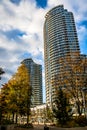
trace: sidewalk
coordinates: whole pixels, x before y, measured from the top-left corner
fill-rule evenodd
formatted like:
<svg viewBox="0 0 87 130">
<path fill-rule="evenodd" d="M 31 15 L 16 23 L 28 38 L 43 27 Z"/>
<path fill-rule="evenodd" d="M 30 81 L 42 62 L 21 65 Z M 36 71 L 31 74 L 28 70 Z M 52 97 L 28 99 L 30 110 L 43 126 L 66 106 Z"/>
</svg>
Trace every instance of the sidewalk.
<svg viewBox="0 0 87 130">
<path fill-rule="evenodd" d="M 87 127 L 82 127 L 70 128 L 61 128 L 53 126 L 48 126 L 49 128 L 49 130 L 87 130 Z M 34 125 L 34 129 L 29 129 L 32 130 L 44 130 L 44 125 Z"/>
<path fill-rule="evenodd" d="M 87 127 L 82 127 L 70 128 L 61 128 L 53 126 L 48 126 L 49 128 L 49 130 L 87 130 Z M 44 130 L 44 125 L 34 125 L 34 128 L 28 128 L 30 129 L 24 128 L 16 128 L 13 130 Z"/>
<path fill-rule="evenodd" d="M 61 128 L 53 126 L 48 126 L 49 128 L 49 130 L 87 130 L 87 127 L 82 127 L 70 128 Z M 44 125 L 34 125 L 34 128 L 32 129 L 29 130 L 44 130 Z"/>
</svg>

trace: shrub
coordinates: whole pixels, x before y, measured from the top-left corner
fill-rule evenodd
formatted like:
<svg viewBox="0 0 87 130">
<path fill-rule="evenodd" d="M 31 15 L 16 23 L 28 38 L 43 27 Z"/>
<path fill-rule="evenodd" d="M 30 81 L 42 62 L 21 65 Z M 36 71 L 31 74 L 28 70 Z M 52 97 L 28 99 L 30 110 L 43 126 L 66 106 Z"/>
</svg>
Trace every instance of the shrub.
<svg viewBox="0 0 87 130">
<path fill-rule="evenodd" d="M 75 118 L 76 123 L 80 125 L 78 126 L 86 126 L 87 124 L 87 119 L 83 116 L 79 116 Z"/>
<path fill-rule="evenodd" d="M 13 124 L 13 122 L 11 120 L 3 119 L 0 124 L 5 125 Z"/>
<path fill-rule="evenodd" d="M 21 124 L 16 127 L 27 128 L 33 128 L 33 125 L 30 123 L 26 124 Z"/>
<path fill-rule="evenodd" d="M 79 125 L 74 121 L 76 120 L 70 120 L 72 121 L 68 121 L 66 127 L 70 128 L 73 127 L 78 127 Z"/>
</svg>

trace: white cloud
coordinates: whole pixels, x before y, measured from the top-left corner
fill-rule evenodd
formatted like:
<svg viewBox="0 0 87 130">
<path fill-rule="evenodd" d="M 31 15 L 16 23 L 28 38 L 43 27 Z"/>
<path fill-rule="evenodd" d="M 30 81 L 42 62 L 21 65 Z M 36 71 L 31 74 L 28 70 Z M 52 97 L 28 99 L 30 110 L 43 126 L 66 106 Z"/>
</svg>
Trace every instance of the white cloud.
<svg viewBox="0 0 87 130">
<path fill-rule="evenodd" d="M 40 54 L 43 58 L 43 24 L 44 20 L 45 10 L 41 8 L 36 8 L 35 2 L 34 0 L 32 1 L 22 0 L 19 6 L 16 5 L 11 3 L 9 0 L 3 0 L 3 1 L 0 5 L 0 14 L 1 12 L 0 19 L 0 56 L 0 66 L 4 68 L 6 71 L 6 74 L 4 74 L 5 79 L 7 76 L 7 78 L 13 73 L 8 74 L 8 71 L 6 70 L 11 70 L 11 72 L 15 72 L 18 66 L 23 59 L 22 55 L 26 52 L 31 54 L 32 58 L 34 58 L 37 63 L 41 63 L 42 65 L 43 61 L 40 59 L 35 58 Z M 17 29 L 26 33 L 23 37 L 18 35 L 19 41 L 15 40 L 14 38 L 8 39 L 7 35 L 5 33 L 1 33 L 4 32 L 10 31 L 15 29 Z"/>
<path fill-rule="evenodd" d="M 86 30 L 87 24 L 87 3 L 86 5 L 87 1 L 85 0 L 80 1 L 82 0 L 79 1 L 79 0 L 72 1 L 74 0 L 55 0 L 55 2 L 52 0 L 48 0 L 48 6 L 49 8 L 53 8 L 54 6 L 61 5 L 63 4 L 65 9 L 66 9 L 71 12 L 73 12 L 75 21 L 76 22 L 76 26 L 79 40 L 80 46 L 80 48 L 83 48 L 83 46 L 85 43 L 85 47 L 87 48 L 87 45 L 86 43 L 83 42 L 85 42 L 85 38 L 87 40 L 86 36 L 87 38 L 87 28 Z M 86 26 L 85 28 L 83 24 L 79 24 L 84 21 L 85 21 L 86 21 Z M 86 49 L 85 52 L 87 55 L 87 49 Z M 83 52 L 84 54 L 84 50 L 85 49 L 80 49 L 83 50 L 82 54 Z"/>
<path fill-rule="evenodd" d="M 37 8 L 36 5 L 35 0 L 22 0 L 20 4 L 18 5 L 12 3 L 8 0 L 3 0 L 0 4 L 0 66 L 1 66 L 6 70 L 12 71 L 10 72 L 15 72 L 21 61 L 24 57 L 24 54 L 25 52 L 31 54 L 31 55 L 35 62 L 40 63 L 38 64 L 43 64 L 44 51 L 43 38 L 43 26 L 45 18 L 45 15 L 51 8 L 60 4 L 64 4 L 64 8 L 65 8 L 74 13 L 75 19 L 78 27 L 77 27 L 80 40 L 80 43 L 84 37 L 86 30 L 83 26 L 80 26 L 79 28 L 79 23 L 84 20 L 87 20 L 87 16 L 86 18 L 87 12 L 87 7 L 86 0 L 78 1 L 80 0 L 74 0 L 76 1 L 70 0 L 48 0 L 48 4 L 46 8 L 45 9 L 41 8 Z M 6 36 L 5 32 L 13 30 L 14 30 L 17 29 L 20 31 L 24 32 L 25 33 L 22 37 L 21 35 L 17 36 L 17 39 L 8 39 L 7 34 Z M 7 78 L 12 74 L 7 71 L 5 75 L 4 76 L 8 75 L 7 76 Z M 43 58 L 36 58 L 40 56 Z"/>
<path fill-rule="evenodd" d="M 64 8 L 69 9 L 67 10 L 73 12 L 76 20 L 79 21 L 83 20 L 87 20 L 87 16 L 86 18 L 87 12 L 87 4 L 86 3 L 87 1 L 85 0 L 80 1 L 82 0 L 79 1 L 79 0 L 72 1 L 74 0 L 55 0 L 55 2 L 52 0 L 48 0 L 48 7 L 52 8 L 52 7 L 63 4 L 64 6 Z"/>
<path fill-rule="evenodd" d="M 87 37 L 87 28 L 84 26 L 80 26 L 78 27 L 79 39 L 81 41 L 83 41 L 83 38 Z"/>
</svg>

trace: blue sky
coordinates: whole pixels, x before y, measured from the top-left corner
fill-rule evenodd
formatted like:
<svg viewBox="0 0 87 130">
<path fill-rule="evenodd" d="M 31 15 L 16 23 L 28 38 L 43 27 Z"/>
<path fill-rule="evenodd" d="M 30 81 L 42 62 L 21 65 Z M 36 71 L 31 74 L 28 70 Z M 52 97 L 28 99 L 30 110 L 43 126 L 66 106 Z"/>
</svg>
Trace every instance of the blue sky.
<svg viewBox="0 0 87 130">
<path fill-rule="evenodd" d="M 1 82 L 0 80 L 0 84 L 2 84 L 8 81 L 11 77 L 16 71 L 22 60 L 26 58 L 30 58 L 30 57 L 37 63 L 42 65 L 43 69 L 43 87 L 44 97 L 45 95 L 44 75 L 44 50 L 43 31 L 43 26 L 45 18 L 45 15 L 47 12 L 48 11 L 55 6 L 62 4 L 65 6 L 63 7 L 69 11 L 73 12 L 76 24 L 80 48 L 82 54 L 87 54 L 87 3 L 86 5 L 87 0 L 74 0 L 76 1 L 70 0 L 0 0 L 0 67 L 2 67 L 5 71 L 6 72 L 3 76 Z"/>
</svg>

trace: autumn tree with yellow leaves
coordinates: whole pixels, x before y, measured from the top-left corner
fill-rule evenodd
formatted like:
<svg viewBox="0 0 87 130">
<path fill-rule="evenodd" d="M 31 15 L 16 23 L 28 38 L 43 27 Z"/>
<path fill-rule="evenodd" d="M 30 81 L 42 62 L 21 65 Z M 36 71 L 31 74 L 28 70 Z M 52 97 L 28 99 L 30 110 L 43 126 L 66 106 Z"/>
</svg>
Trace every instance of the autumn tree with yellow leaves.
<svg viewBox="0 0 87 130">
<path fill-rule="evenodd" d="M 17 71 L 8 82 L 7 84 L 4 84 L 1 90 L 1 94 L 0 94 L 2 102 L 1 102 L 3 107 L 5 107 L 2 109 L 6 111 L 6 113 L 3 113 L 6 117 L 9 113 L 9 115 L 13 115 L 13 122 L 14 120 L 14 114 L 16 117 L 16 122 L 17 124 L 18 115 L 26 115 L 27 117 L 27 123 L 29 123 L 30 108 L 31 102 L 31 98 L 32 92 L 30 83 L 30 79 L 28 71 L 24 64 L 22 64 L 22 65 L 18 67 Z M 3 103 L 7 104 L 3 106 Z"/>
<path fill-rule="evenodd" d="M 53 80 L 52 79 L 53 87 L 54 85 L 56 91 L 55 92 L 57 91 L 60 86 L 63 90 L 64 91 L 66 91 L 70 100 L 71 103 L 76 106 L 76 109 L 79 115 L 81 115 L 83 111 L 84 107 L 83 95 L 83 91 L 82 90 L 84 87 L 87 88 L 87 57 L 86 59 L 82 58 L 81 58 L 78 54 L 74 56 L 72 55 L 74 57 L 67 56 L 60 58 L 57 62 L 58 66 L 59 64 L 60 66 L 58 71 L 60 72 L 56 75 L 55 76 Z"/>
</svg>

